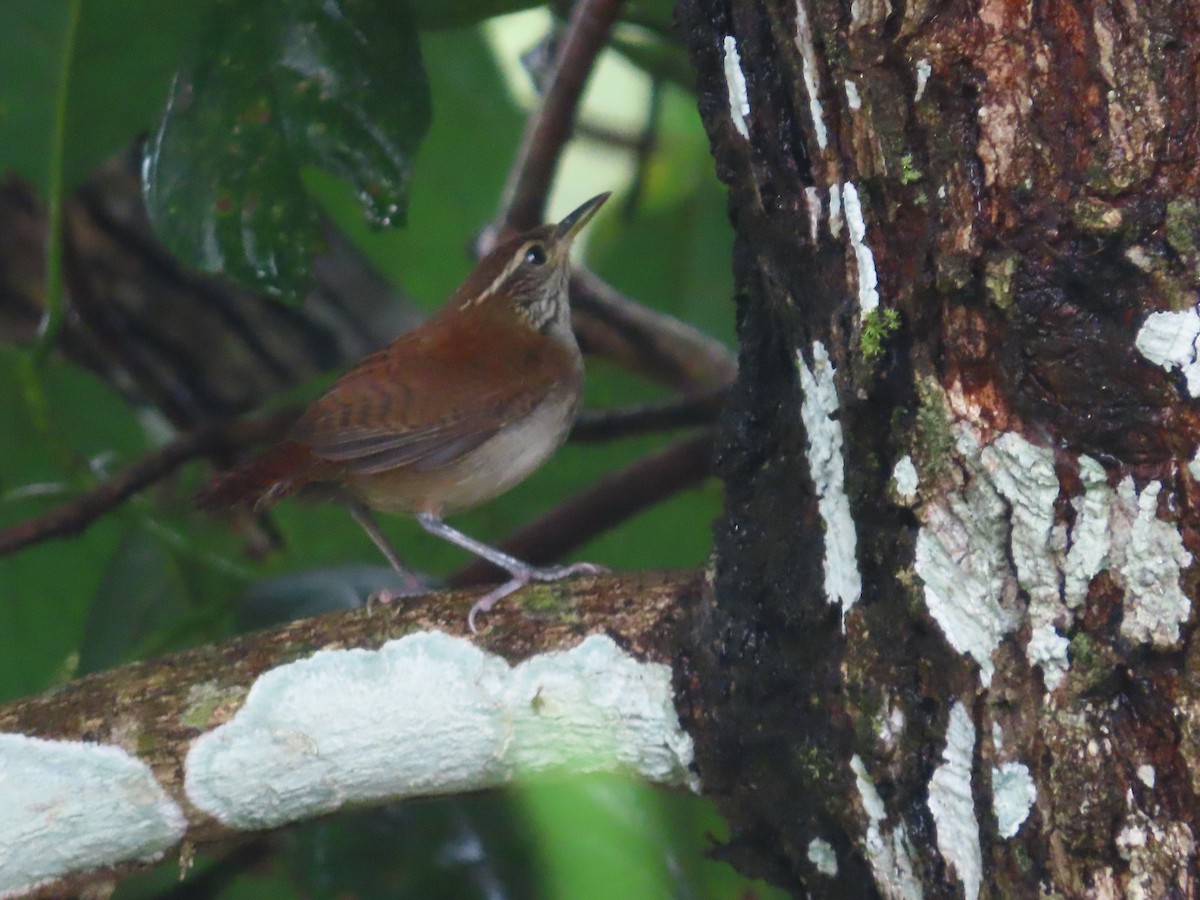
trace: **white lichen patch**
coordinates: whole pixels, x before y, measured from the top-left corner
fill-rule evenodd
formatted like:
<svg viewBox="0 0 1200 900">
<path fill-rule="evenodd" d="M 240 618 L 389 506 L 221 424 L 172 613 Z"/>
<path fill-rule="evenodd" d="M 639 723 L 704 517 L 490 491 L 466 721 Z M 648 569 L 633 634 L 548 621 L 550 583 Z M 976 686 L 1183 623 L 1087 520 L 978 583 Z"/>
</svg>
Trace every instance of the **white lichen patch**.
<svg viewBox="0 0 1200 900">
<path fill-rule="evenodd" d="M 1037 797 L 1037 790 L 1029 770 L 1024 764 L 1017 762 L 1006 762 L 992 769 L 993 808 L 999 834 L 1006 839 L 1014 837 L 1026 819 Z"/>
<path fill-rule="evenodd" d="M 828 143 L 828 132 L 823 116 L 823 109 L 820 99 L 820 88 L 819 71 L 810 22 L 803 0 L 796 0 L 796 31 L 794 40 L 801 57 L 803 78 L 809 99 L 809 107 L 815 139 L 820 150 L 825 150 Z"/>
<path fill-rule="evenodd" d="M 880 300 L 878 290 L 878 278 L 872 251 L 866 242 L 866 225 L 857 189 L 852 182 L 846 181 L 842 187 L 843 205 L 850 239 L 856 262 L 860 314 L 864 316 L 878 307 Z"/>
<path fill-rule="evenodd" d="M 848 106 L 853 111 L 857 111 L 861 109 L 861 98 L 856 83 L 849 79 L 845 79 L 844 85 Z"/>
<path fill-rule="evenodd" d="M 838 872 L 838 866 L 836 854 L 832 845 L 823 839 L 814 837 L 810 842 L 807 849 L 807 856 L 809 860 L 820 874 L 832 877 L 836 876 Z"/>
<path fill-rule="evenodd" d="M 932 70 L 930 62 L 927 58 L 923 58 L 917 61 L 915 69 L 916 75 L 916 85 L 914 95 L 914 102 L 919 102 L 923 96 Z"/>
<path fill-rule="evenodd" d="M 1137 768 L 1136 773 L 1139 780 L 1147 787 L 1153 789 L 1156 782 L 1156 771 L 1154 766 L 1149 764 L 1142 764 Z"/>
<path fill-rule="evenodd" d="M 835 371 L 822 342 L 814 341 L 812 346 L 813 364 L 809 367 L 801 352 L 797 350 L 797 365 L 802 391 L 801 413 L 807 437 L 806 453 L 818 500 L 818 510 L 824 526 L 824 584 L 828 602 L 841 605 L 844 625 L 845 614 L 861 595 L 862 585 L 857 559 L 857 541 L 855 525 L 845 490 L 845 469 L 842 426 L 838 416 L 839 404 L 834 378 Z"/>
<path fill-rule="evenodd" d="M 1193 397 L 1200 396 L 1200 351 L 1197 344 L 1200 339 L 1200 313 L 1195 307 L 1184 311 L 1172 311 L 1154 312 L 1145 320 L 1136 337 L 1135 344 L 1139 352 L 1149 361 L 1165 370 L 1178 369 L 1184 374 L 1188 392 Z"/>
<path fill-rule="evenodd" d="M 982 684 L 990 685 L 994 669 L 992 655 L 1005 635 L 1015 627 L 1019 619 L 1011 608 L 1015 585 L 1010 576 L 1005 549 L 1006 528 L 1005 505 L 987 478 L 977 476 L 960 492 L 950 493 L 940 502 L 928 504 L 922 510 L 923 523 L 916 542 L 914 568 L 923 581 L 926 607 L 955 651 L 969 656 L 979 665 Z"/>
<path fill-rule="evenodd" d="M 1026 656 L 1030 664 L 1041 667 L 1045 686 L 1048 691 L 1055 691 L 1065 678 L 1069 668 L 1069 659 L 1068 654 L 1070 643 L 1049 621 L 1031 627 L 1029 640 L 1026 645 Z"/>
<path fill-rule="evenodd" d="M 1125 478 L 1118 490 L 1119 503 L 1127 510 L 1137 509 L 1130 528 L 1128 542 L 1118 569 L 1124 583 L 1125 599 L 1121 631 L 1125 638 L 1138 642 L 1147 642 L 1164 649 L 1178 643 L 1180 625 L 1188 619 L 1191 609 L 1189 600 L 1180 586 L 1180 570 L 1191 563 L 1192 556 L 1184 549 L 1181 536 L 1176 528 L 1158 518 L 1156 512 L 1162 483 L 1152 481 L 1135 498 L 1132 478 Z"/>
<path fill-rule="evenodd" d="M 1153 481 L 1138 492 L 1131 477 L 1124 478 L 1115 491 L 1108 486 L 1102 467 L 1088 457 L 1080 457 L 1080 476 L 1085 488 L 1084 496 L 1073 498 L 1077 518 L 1070 536 L 1071 544 L 1064 563 L 1063 595 L 1066 608 L 1073 610 L 1083 604 L 1091 578 L 1108 567 L 1125 594 L 1121 630 L 1124 637 L 1135 642 L 1147 642 L 1164 649 L 1174 646 L 1179 638 L 1179 628 L 1190 617 L 1191 605 L 1180 584 L 1181 569 L 1191 563 L 1191 554 L 1186 551 L 1177 528 L 1157 516 L 1158 499 L 1163 485 Z"/>
<path fill-rule="evenodd" d="M 810 238 L 813 243 L 817 243 L 820 220 L 822 212 L 822 204 L 819 189 L 814 186 L 809 186 L 804 189 L 804 193 L 810 228 Z"/>
<path fill-rule="evenodd" d="M 747 119 L 750 114 L 750 104 L 748 99 L 747 84 L 742 67 L 736 40 L 733 35 L 726 35 L 723 42 L 724 52 L 724 68 L 727 84 L 731 119 L 735 128 L 744 140 L 749 138 Z"/>
<path fill-rule="evenodd" d="M 906 505 L 911 505 L 916 499 L 919 486 L 919 475 L 910 455 L 906 454 L 897 461 L 892 471 L 892 482 L 898 499 Z"/>
<path fill-rule="evenodd" d="M 147 765 L 118 747 L 91 743 L 43 740 L 16 734 L 0 734 L 0 897 L 17 896 L 39 884 L 69 874 L 130 861 L 154 861 L 183 837 L 187 824 L 183 813 L 164 791 Z"/>
<path fill-rule="evenodd" d="M 857 789 L 868 823 L 864 838 L 864 849 L 875 879 L 875 885 L 881 895 L 889 900 L 919 900 L 924 896 L 921 884 L 914 873 L 913 852 L 903 821 L 891 828 L 886 827 L 887 811 L 884 803 L 867 771 L 862 759 L 856 754 L 851 758 L 851 768 L 855 776 Z"/>
<path fill-rule="evenodd" d="M 1065 529 L 1056 525 L 1054 505 L 1060 491 L 1052 450 L 1033 444 L 1014 432 L 1003 433 L 979 452 L 980 463 L 1010 508 L 1011 528 L 1010 541 L 1013 560 L 1020 585 L 1028 593 L 1032 607 L 1057 604 L 1060 596 L 1060 574 L 1058 561 L 1066 550 L 1067 537 Z"/>
<path fill-rule="evenodd" d="M 585 771 L 624 770 L 663 784 L 691 784 L 692 741 L 681 729 L 672 701 L 671 676 L 668 666 L 638 662 L 607 637 L 592 636 L 570 651 L 541 654 L 514 667 L 465 640 L 440 633 L 418 633 L 387 643 L 378 650 L 329 650 L 267 672 L 254 683 L 242 707 L 229 722 L 195 739 L 187 755 L 185 786 L 191 802 L 220 821 L 238 828 L 262 828 L 323 814 L 348 804 L 481 789 L 507 783 L 517 776 L 557 770 Z"/>
<path fill-rule="evenodd" d="M 1075 522 L 1070 534 L 1070 544 L 1064 564 L 1063 592 L 1064 604 L 1070 610 L 1075 610 L 1084 603 L 1090 582 L 1102 569 L 1108 554 L 1110 518 L 1116 495 L 1108 486 L 1104 469 L 1096 460 L 1082 455 L 1079 459 L 1079 476 L 1085 494 L 1071 498 L 1075 513 Z"/>
<path fill-rule="evenodd" d="M 980 451 L 980 462 L 1009 508 L 1009 548 L 1019 585 L 1029 597 L 1028 614 L 1031 626 L 1031 638 L 1026 647 L 1026 653 L 1031 665 L 1041 665 L 1046 686 L 1051 691 L 1059 686 L 1068 668 L 1067 650 L 1069 642 L 1056 631 L 1055 622 L 1063 616 L 1061 562 L 1066 552 L 1067 534 L 1065 527 L 1055 523 L 1055 502 L 1060 490 L 1052 451 L 1034 444 L 1009 431 Z"/>
<path fill-rule="evenodd" d="M 982 884 L 982 853 L 971 785 L 972 762 L 975 742 L 975 728 L 963 703 L 957 701 L 950 711 L 942 763 L 935 771 L 930 781 L 928 804 L 935 822 L 939 852 L 953 868 L 962 886 L 966 900 L 977 900 Z"/>
<path fill-rule="evenodd" d="M 1030 636 L 1024 651 L 1031 665 L 1040 666 L 1048 690 L 1056 690 L 1069 670 L 1067 634 L 1095 576 L 1107 568 L 1124 591 L 1122 633 L 1127 639 L 1167 648 L 1175 645 L 1192 609 L 1180 583 L 1181 569 L 1192 562 L 1176 527 L 1156 516 L 1161 484 L 1154 481 L 1138 492 L 1129 477 L 1114 492 L 1100 463 L 1086 456 L 1077 457 L 1082 494 L 1070 498 L 1076 514 L 1070 528 L 1057 520 L 1055 506 L 1060 493 L 1053 452 L 1007 432 L 983 447 L 973 427 L 963 422 L 955 426 L 958 460 L 966 483 L 935 502 L 927 502 L 917 510 L 923 521 L 916 548 L 915 570 L 924 582 L 926 605 L 953 648 L 977 660 L 984 685 L 990 684 L 993 668 L 991 657 L 1002 639 L 1026 618 Z M 1028 604 L 1016 602 L 1022 591 Z"/>
</svg>

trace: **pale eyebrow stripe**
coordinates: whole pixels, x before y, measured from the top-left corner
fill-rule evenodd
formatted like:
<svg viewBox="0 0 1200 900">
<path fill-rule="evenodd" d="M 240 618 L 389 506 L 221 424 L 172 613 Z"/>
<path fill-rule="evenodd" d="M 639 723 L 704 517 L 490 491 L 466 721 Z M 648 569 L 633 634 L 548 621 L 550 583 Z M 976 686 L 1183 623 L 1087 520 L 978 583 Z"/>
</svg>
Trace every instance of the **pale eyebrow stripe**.
<svg viewBox="0 0 1200 900">
<path fill-rule="evenodd" d="M 536 242 L 530 241 L 522 245 L 510 261 L 496 278 L 476 297 L 464 302 L 461 308 L 464 309 L 482 302 L 494 293 L 499 287 L 520 265 L 527 250 Z"/>
</svg>

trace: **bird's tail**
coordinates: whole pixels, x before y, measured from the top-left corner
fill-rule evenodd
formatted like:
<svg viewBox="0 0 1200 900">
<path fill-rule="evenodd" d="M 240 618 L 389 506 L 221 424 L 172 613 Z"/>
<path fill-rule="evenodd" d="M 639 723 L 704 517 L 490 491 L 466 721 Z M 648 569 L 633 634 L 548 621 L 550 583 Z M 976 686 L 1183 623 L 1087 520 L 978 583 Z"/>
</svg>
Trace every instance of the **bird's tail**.
<svg viewBox="0 0 1200 900">
<path fill-rule="evenodd" d="M 210 511 L 239 506 L 253 508 L 260 508 L 292 493 L 311 479 L 316 460 L 307 446 L 289 441 L 285 441 L 258 457 L 233 470 L 216 476 L 196 494 L 195 503 L 197 508 Z"/>
</svg>

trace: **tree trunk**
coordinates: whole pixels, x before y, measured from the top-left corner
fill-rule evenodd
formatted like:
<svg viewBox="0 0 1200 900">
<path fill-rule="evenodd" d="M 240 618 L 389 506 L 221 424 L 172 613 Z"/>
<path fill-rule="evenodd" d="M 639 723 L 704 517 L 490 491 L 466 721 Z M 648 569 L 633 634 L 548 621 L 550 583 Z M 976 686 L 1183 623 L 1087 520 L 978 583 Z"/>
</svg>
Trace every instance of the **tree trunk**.
<svg viewBox="0 0 1200 900">
<path fill-rule="evenodd" d="M 696 731 L 701 780 L 735 823 L 729 857 L 801 894 L 860 896 L 1191 896 L 1196 876 L 1196 790 L 1200 783 L 1200 663 L 1190 633 L 1199 552 L 1198 500 L 1200 207 L 1197 202 L 1200 18 L 1196 2 L 978 3 L 679 0 L 678 19 L 698 75 L 699 103 L 737 230 L 735 260 L 742 369 L 718 453 L 728 504 L 716 537 L 717 575 L 693 637 L 707 728 Z"/>
</svg>

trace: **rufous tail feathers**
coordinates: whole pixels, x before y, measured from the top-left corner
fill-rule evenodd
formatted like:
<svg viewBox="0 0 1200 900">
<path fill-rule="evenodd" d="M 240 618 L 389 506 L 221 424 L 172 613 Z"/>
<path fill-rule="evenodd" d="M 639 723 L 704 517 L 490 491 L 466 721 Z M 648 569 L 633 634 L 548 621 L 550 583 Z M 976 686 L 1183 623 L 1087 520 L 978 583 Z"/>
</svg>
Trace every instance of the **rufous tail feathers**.
<svg viewBox="0 0 1200 900">
<path fill-rule="evenodd" d="M 235 469 L 217 476 L 196 494 L 195 505 L 202 510 L 215 510 L 240 506 L 252 508 L 260 508 L 286 496 L 310 481 L 316 462 L 309 448 L 303 444 L 286 441 Z"/>
</svg>

